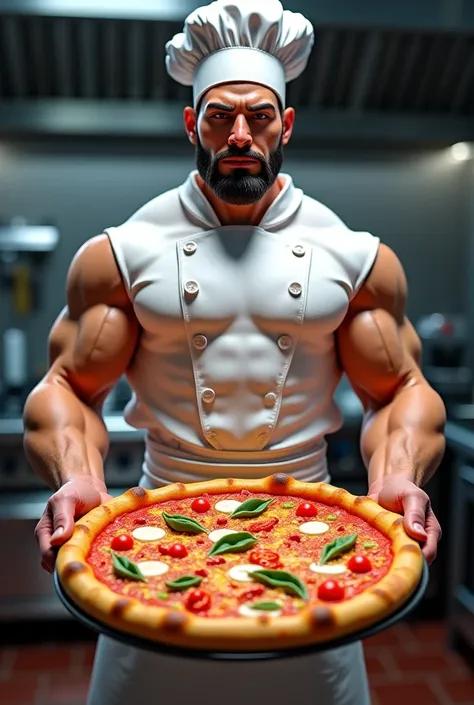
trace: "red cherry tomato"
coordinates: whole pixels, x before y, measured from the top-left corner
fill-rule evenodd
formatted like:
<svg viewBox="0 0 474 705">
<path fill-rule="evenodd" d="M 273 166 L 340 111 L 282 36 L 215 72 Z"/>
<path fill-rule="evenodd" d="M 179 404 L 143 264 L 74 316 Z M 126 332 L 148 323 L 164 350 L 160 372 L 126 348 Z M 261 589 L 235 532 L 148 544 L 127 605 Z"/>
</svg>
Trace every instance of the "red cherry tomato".
<svg viewBox="0 0 474 705">
<path fill-rule="evenodd" d="M 253 564 L 259 565 L 264 568 L 270 569 L 274 569 L 278 568 L 282 566 L 279 555 L 275 552 L 267 549 L 257 549 L 252 551 L 249 555 L 249 562 Z"/>
<path fill-rule="evenodd" d="M 322 600 L 329 601 L 335 601 L 342 600 L 345 593 L 345 587 L 338 582 L 334 580 L 327 580 L 319 585 L 318 590 L 318 598 Z"/>
<path fill-rule="evenodd" d="M 208 500 L 203 498 L 197 498 L 195 499 L 194 499 L 191 505 L 191 509 L 196 512 L 201 513 L 207 512 L 211 507 L 211 506 Z"/>
<path fill-rule="evenodd" d="M 372 565 L 368 557 L 361 554 L 357 554 L 352 556 L 348 562 L 348 567 L 352 572 L 357 573 L 364 573 L 368 572 L 372 569 Z"/>
<path fill-rule="evenodd" d="M 169 547 L 161 544 L 158 547 L 159 552 L 163 555 L 169 555 Z"/>
<path fill-rule="evenodd" d="M 225 559 L 223 557 L 219 556 L 215 556 L 207 559 L 206 562 L 207 565 L 221 565 L 226 563 Z"/>
<path fill-rule="evenodd" d="M 199 576 L 204 578 L 208 576 L 208 571 L 202 568 L 196 570 L 195 573 L 196 576 Z"/>
<path fill-rule="evenodd" d="M 225 517 L 221 517 L 217 518 L 217 524 L 221 526 L 226 525 L 228 521 L 229 520 Z"/>
<path fill-rule="evenodd" d="M 168 555 L 174 558 L 183 558 L 187 556 L 188 552 L 186 548 L 183 544 L 177 543 L 171 545 L 168 549 Z"/>
<path fill-rule="evenodd" d="M 111 546 L 112 550 L 129 550 L 133 547 L 134 543 L 133 538 L 126 534 L 119 534 L 112 539 Z"/>
<path fill-rule="evenodd" d="M 211 604 L 211 597 L 209 593 L 204 590 L 197 588 L 190 590 L 185 599 L 185 605 L 187 609 L 194 612 L 198 612 L 208 610 Z"/>
<path fill-rule="evenodd" d="M 300 517 L 313 517 L 317 515 L 317 511 L 316 507 L 312 504 L 308 502 L 299 505 L 296 511 L 296 515 Z"/>
<path fill-rule="evenodd" d="M 263 595 L 265 591 L 265 586 L 254 586 L 256 587 L 249 588 L 243 591 L 238 597 L 239 601 L 246 601 Z"/>
</svg>

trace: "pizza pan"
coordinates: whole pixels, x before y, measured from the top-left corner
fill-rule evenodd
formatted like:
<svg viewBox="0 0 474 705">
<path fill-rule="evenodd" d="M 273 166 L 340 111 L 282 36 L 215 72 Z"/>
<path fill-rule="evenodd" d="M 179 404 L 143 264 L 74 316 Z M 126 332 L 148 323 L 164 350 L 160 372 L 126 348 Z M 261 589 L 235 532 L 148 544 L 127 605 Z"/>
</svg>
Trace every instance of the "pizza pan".
<svg viewBox="0 0 474 705">
<path fill-rule="evenodd" d="M 369 627 L 336 639 L 306 646 L 272 651 L 256 652 L 220 652 L 181 648 L 162 643 L 152 641 L 117 630 L 102 623 L 87 614 L 71 600 L 62 587 L 56 571 L 53 576 L 54 584 L 58 597 L 68 611 L 81 623 L 92 630 L 116 640 L 137 648 L 152 651 L 166 655 L 180 656 L 184 658 L 198 658 L 218 660 L 259 660 L 295 657 L 325 651 L 350 644 L 357 641 L 366 639 L 392 626 L 401 620 L 405 619 L 419 604 L 426 590 L 429 579 L 429 571 L 426 561 L 424 561 L 421 580 L 416 589 L 407 602 L 384 619 Z"/>
</svg>

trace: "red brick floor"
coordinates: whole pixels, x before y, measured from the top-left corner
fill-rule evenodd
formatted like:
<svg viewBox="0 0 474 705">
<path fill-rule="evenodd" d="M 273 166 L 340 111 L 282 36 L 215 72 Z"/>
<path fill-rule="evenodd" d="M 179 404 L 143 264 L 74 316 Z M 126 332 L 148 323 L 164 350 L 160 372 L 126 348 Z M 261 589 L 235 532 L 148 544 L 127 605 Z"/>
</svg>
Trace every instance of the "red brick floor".
<svg viewBox="0 0 474 705">
<path fill-rule="evenodd" d="M 443 624 L 431 623 L 402 623 L 366 641 L 365 646 L 366 658 L 373 695 L 372 705 L 474 705 L 474 672 L 470 671 L 464 660 L 447 648 L 445 630 Z M 94 644 L 77 642 L 0 648 L 0 705 L 84 705 L 94 652 Z"/>
</svg>

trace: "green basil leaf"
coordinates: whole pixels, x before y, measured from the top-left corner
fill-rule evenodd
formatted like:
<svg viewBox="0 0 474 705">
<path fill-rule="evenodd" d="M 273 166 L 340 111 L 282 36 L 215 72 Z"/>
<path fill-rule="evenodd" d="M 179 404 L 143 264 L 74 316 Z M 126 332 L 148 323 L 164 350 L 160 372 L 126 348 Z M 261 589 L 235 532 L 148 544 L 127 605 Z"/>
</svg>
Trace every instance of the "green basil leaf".
<svg viewBox="0 0 474 705">
<path fill-rule="evenodd" d="M 283 509 L 284 508 L 291 508 L 295 506 L 295 503 L 291 502 L 286 502 L 282 504 Z"/>
<path fill-rule="evenodd" d="M 320 561 L 320 565 L 324 565 L 327 561 L 337 557 L 350 550 L 355 545 L 358 535 L 356 533 L 351 535 L 338 537 L 330 543 L 325 545 L 323 548 Z"/>
<path fill-rule="evenodd" d="M 337 515 L 336 514 L 332 514 L 325 517 L 326 522 L 327 521 L 335 521 L 337 519 Z"/>
<path fill-rule="evenodd" d="M 112 557 L 114 572 L 121 577 L 122 577 L 134 580 L 146 580 L 139 568 L 138 565 L 130 560 L 125 556 L 117 554 L 110 550 Z"/>
<path fill-rule="evenodd" d="M 169 594 L 166 592 L 158 592 L 157 595 L 158 598 L 164 600 L 170 599 L 169 598 Z"/>
<path fill-rule="evenodd" d="M 202 578 L 197 576 L 190 575 L 188 576 L 183 576 L 173 581 L 164 582 L 170 591 L 182 591 L 194 586 L 198 586 L 202 582 Z"/>
<path fill-rule="evenodd" d="M 378 545 L 374 542 L 368 541 L 363 544 L 363 547 L 366 549 L 370 549 L 378 547 L 376 546 Z"/>
<path fill-rule="evenodd" d="M 205 532 L 203 533 L 208 533 L 204 526 L 194 519 L 178 514 L 173 515 L 163 512 L 162 516 L 168 526 L 173 530 L 184 533 L 191 533 L 195 534 Z"/>
<path fill-rule="evenodd" d="M 255 610 L 272 611 L 281 610 L 281 605 L 276 602 L 272 602 L 264 602 L 254 603 L 248 606 Z"/>
<path fill-rule="evenodd" d="M 263 513 L 271 503 L 275 501 L 274 499 L 265 500 L 260 498 L 250 498 L 237 507 L 230 515 L 230 518 L 255 517 Z"/>
<path fill-rule="evenodd" d="M 252 579 L 271 587 L 280 588 L 285 592 L 289 594 L 296 595 L 304 600 L 308 600 L 308 592 L 304 583 L 296 576 L 285 571 L 277 570 L 266 569 L 262 570 L 252 571 L 251 575 Z"/>
<path fill-rule="evenodd" d="M 210 556 L 218 555 L 224 553 L 229 553 L 244 552 L 253 546 L 259 540 L 249 532 L 236 532 L 238 533 L 226 535 L 216 541 L 210 550 L 207 555 Z"/>
</svg>

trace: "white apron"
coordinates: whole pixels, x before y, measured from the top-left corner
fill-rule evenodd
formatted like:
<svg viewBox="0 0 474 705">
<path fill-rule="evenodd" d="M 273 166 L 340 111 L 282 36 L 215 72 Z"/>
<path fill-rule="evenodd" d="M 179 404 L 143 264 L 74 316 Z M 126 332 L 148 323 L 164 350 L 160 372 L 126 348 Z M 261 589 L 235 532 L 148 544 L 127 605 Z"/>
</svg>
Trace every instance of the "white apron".
<svg viewBox="0 0 474 705">
<path fill-rule="evenodd" d="M 266 701 L 271 705 L 361 705 L 370 705 L 370 695 L 361 642 L 317 654 L 271 660 L 251 661 L 221 661 L 163 655 L 135 648 L 113 640 L 108 637 L 99 636 L 87 705 L 260 705 Z M 144 476 L 140 484 L 149 489 L 158 486 Z"/>
</svg>

